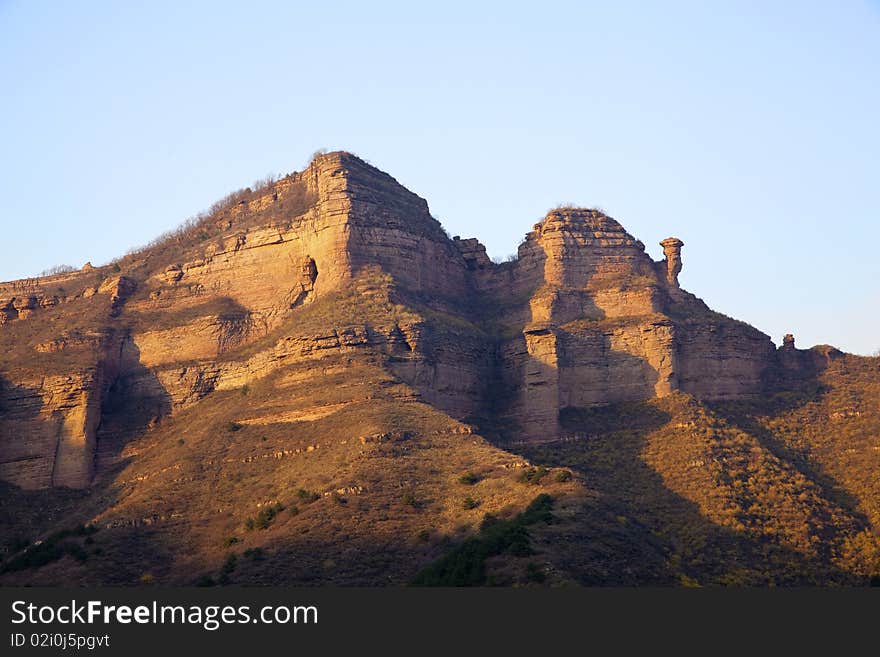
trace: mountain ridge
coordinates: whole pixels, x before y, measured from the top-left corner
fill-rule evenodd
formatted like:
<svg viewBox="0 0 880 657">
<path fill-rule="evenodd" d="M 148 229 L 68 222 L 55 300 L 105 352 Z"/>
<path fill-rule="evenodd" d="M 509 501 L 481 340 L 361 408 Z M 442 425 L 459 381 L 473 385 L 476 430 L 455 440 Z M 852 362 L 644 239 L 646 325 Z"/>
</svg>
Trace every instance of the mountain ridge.
<svg viewBox="0 0 880 657">
<path fill-rule="evenodd" d="M 218 569 L 224 554 L 236 554 L 239 581 L 263 582 L 263 565 L 244 562 L 235 545 L 266 552 L 274 566 L 305 550 L 323 551 L 333 566 L 307 559 L 310 568 L 285 570 L 289 582 L 382 583 L 384 570 L 398 584 L 477 527 L 480 516 L 514 519 L 538 493 L 553 495 L 555 517 L 576 535 L 590 525 L 616 537 L 635 530 L 614 526 L 612 508 L 624 507 L 655 567 L 642 581 L 738 582 L 730 561 L 755 560 L 742 583 L 859 582 L 876 569 L 877 518 L 864 472 L 877 459 L 867 423 L 854 440 L 865 459 L 854 474 L 839 462 L 841 444 L 817 456 L 785 447 L 766 425 L 821 402 L 840 380 L 860 402 L 820 422 L 864 423 L 876 413 L 870 373 L 847 379 L 844 371 L 870 372 L 874 362 L 829 349 L 798 350 L 789 335 L 779 349 L 759 330 L 715 312 L 678 284 L 684 243 L 675 237 L 662 241 L 665 259 L 655 262 L 617 221 L 595 209 L 562 207 L 552 210 L 527 233 L 513 262 L 493 263 L 477 239 L 448 236 L 423 199 L 349 152 L 319 154 L 305 170 L 230 196 L 202 217 L 156 243 L 103 267 L 0 284 L 0 473 L 6 498 L 37 509 L 53 507 L 103 530 L 94 537 L 112 555 L 74 566 L 83 581 L 132 583 L 145 575 L 167 582 Z M 629 582 L 626 562 L 587 563 L 547 547 L 553 563 L 570 565 L 548 581 Z M 1 524 L 25 543 L 59 525 L 59 516 L 8 512 Z M 699 566 L 698 549 L 680 547 L 693 502 L 708 515 L 698 523 L 718 557 L 712 568 Z M 135 535 L 156 548 L 149 572 L 108 573 L 102 562 L 120 566 Z M 689 451 L 688 431 L 704 442 L 690 462 L 715 463 L 704 454 L 738 463 L 705 478 L 676 455 Z M 57 563 L 70 564 L 72 551 L 42 568 L 9 570 L 10 581 L 66 581 Z M 501 580 L 522 584 L 526 557 L 499 555 Z M 754 542 L 779 514 L 786 517 L 766 553 Z M 639 483 L 668 504 L 647 516 L 639 506 L 653 507 L 632 487 Z M 615 491 L 617 478 L 596 465 L 605 457 L 617 462 L 630 483 Z M 659 448 L 654 436 L 671 436 L 678 453 Z M 751 480 L 760 474 L 781 491 L 773 495 Z M 760 466 L 739 484 L 751 452 Z M 787 574 L 788 558 L 803 565 L 803 577 Z M 360 546 L 350 553 L 327 527 Z M 550 528 L 530 526 L 536 545 Z M 805 537 L 791 528 L 797 524 L 817 528 Z M 672 529 L 651 525 L 670 513 Z M 365 567 L 357 554 L 369 553 L 376 564 Z M 777 400 L 791 398 L 804 403 L 790 409 Z M 613 427 L 601 408 L 619 413 Z M 813 535 L 825 549 L 813 555 Z M 11 563 L 23 553 L 9 546 Z M 801 467 L 811 457 L 826 464 Z M 182 555 L 176 536 L 191 548 Z"/>
</svg>

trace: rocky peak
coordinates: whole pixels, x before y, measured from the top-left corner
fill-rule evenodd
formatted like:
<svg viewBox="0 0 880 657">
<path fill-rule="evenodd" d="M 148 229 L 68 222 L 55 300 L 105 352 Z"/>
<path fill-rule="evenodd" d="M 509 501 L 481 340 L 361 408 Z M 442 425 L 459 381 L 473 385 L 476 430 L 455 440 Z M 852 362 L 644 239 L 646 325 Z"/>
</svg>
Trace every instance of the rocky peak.
<svg viewBox="0 0 880 657">
<path fill-rule="evenodd" d="M 595 209 L 564 207 L 550 211 L 543 221 L 537 224 L 527 238 L 525 246 L 526 256 L 544 258 L 544 282 L 551 285 L 582 289 L 589 286 L 602 285 L 605 279 L 629 275 L 649 275 L 653 269 L 653 264 L 645 253 L 643 243 L 631 236 L 616 220 Z"/>
</svg>

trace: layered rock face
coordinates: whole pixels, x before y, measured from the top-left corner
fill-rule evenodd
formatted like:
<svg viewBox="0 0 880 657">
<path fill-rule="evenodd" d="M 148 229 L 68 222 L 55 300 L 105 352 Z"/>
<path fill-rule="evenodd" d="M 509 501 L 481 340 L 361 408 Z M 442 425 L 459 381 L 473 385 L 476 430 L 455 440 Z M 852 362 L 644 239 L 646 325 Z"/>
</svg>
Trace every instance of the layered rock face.
<svg viewBox="0 0 880 657">
<path fill-rule="evenodd" d="M 597 210 L 563 208 L 553 211 L 527 235 L 515 262 L 492 267 L 472 239 L 457 241 L 476 278 L 476 288 L 489 297 L 502 300 L 500 362 L 502 385 L 511 392 L 508 403 L 498 411 L 519 428 L 519 437 L 528 440 L 550 440 L 560 437 L 559 414 L 560 409 L 663 396 L 680 390 L 708 400 L 752 394 L 761 389 L 764 372 L 775 364 L 774 348 L 769 337 L 751 327 L 713 312 L 701 301 L 678 287 L 683 241 L 672 237 L 661 242 L 667 259 L 656 264 L 645 252 L 644 245 L 626 232 L 620 224 Z"/>
<path fill-rule="evenodd" d="M 727 398 L 759 392 L 766 369 L 776 366 L 777 356 L 767 335 L 714 312 L 678 286 L 683 242 L 673 237 L 662 242 L 666 259 L 657 264 L 619 223 L 598 211 L 572 208 L 555 209 L 527 235 L 514 262 L 495 265 L 477 239 L 450 239 L 429 212 L 426 202 L 382 172 L 345 152 L 317 156 L 309 167 L 219 208 L 191 232 L 108 266 L 0 285 L 0 342 L 7 351 L 0 364 L 0 477 L 23 487 L 84 486 L 118 462 L 127 440 L 150 431 L 164 417 L 219 390 L 241 388 L 291 362 L 319 362 L 326 354 L 378 361 L 425 400 L 454 416 L 501 426 L 507 438 L 532 441 L 559 438 L 562 409 L 661 396 L 680 390 L 702 398 Z M 358 297 L 356 316 L 346 316 L 345 294 Z M 321 386 L 320 367 L 316 364 L 314 385 Z"/>
</svg>

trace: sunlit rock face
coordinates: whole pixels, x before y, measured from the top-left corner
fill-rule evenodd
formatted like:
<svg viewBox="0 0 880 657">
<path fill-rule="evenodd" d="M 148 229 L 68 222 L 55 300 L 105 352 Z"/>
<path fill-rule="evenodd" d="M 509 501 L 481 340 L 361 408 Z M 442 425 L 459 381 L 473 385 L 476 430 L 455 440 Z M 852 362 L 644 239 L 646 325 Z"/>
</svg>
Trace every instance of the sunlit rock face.
<svg viewBox="0 0 880 657">
<path fill-rule="evenodd" d="M 514 260 L 496 265 L 476 238 L 450 238 L 430 214 L 427 203 L 388 175 L 345 152 L 318 155 L 307 168 L 223 205 L 190 232 L 107 266 L 0 285 L 0 478 L 28 488 L 88 486 L 97 475 L 118 463 L 126 442 L 217 391 L 242 388 L 291 363 L 307 363 L 320 387 L 325 356 L 380 364 L 415 391 L 415 396 L 458 418 L 482 423 L 507 440 L 545 441 L 562 435 L 559 416 L 564 409 L 668 395 L 679 390 L 710 400 L 758 393 L 765 371 L 778 360 L 769 337 L 749 326 L 711 311 L 702 301 L 678 287 L 683 241 L 672 237 L 662 242 L 666 260 L 654 263 L 643 246 L 616 221 L 598 210 L 564 207 L 552 211 L 527 234 Z M 370 317 L 346 310 L 345 300 L 353 294 L 370 309 Z"/>
<path fill-rule="evenodd" d="M 491 266 L 476 240 L 457 240 L 475 278 L 474 287 L 492 299 L 491 305 L 505 308 L 496 321 L 503 326 L 499 370 L 510 401 L 501 411 L 528 441 L 558 438 L 560 409 L 663 396 L 679 390 L 712 400 L 751 394 L 761 390 L 763 373 L 776 362 L 770 338 L 749 326 L 711 311 L 702 301 L 678 287 L 683 242 L 675 237 L 662 241 L 666 260 L 655 263 L 645 252 L 644 245 L 628 233 L 618 222 L 597 210 L 564 207 L 552 211 L 526 236 L 515 262 Z"/>
</svg>

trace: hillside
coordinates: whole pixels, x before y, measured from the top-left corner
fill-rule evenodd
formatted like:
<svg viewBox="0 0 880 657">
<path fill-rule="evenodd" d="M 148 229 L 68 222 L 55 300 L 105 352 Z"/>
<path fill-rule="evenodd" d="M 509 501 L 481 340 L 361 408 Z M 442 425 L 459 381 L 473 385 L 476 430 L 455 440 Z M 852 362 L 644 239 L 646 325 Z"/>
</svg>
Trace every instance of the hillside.
<svg viewBox="0 0 880 657">
<path fill-rule="evenodd" d="M 319 154 L 306 170 L 234 194 L 179 230 L 107 266 L 0 284 L 0 525 L 3 541 L 2 584 L 223 584 L 718 585 L 866 584 L 879 574 L 880 359 L 849 356 L 830 348 L 796 349 L 792 339 L 777 351 L 766 334 L 720 314 L 679 286 L 683 241 L 663 240 L 665 259 L 655 263 L 617 221 L 594 209 L 555 208 L 528 233 L 514 262 L 494 264 L 476 239 L 449 238 L 421 199 L 386 174 L 347 153 Z"/>
</svg>

